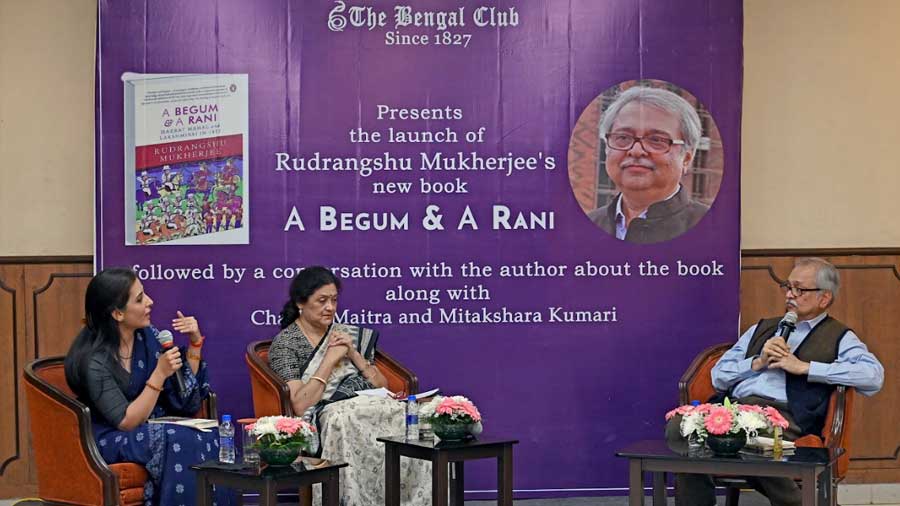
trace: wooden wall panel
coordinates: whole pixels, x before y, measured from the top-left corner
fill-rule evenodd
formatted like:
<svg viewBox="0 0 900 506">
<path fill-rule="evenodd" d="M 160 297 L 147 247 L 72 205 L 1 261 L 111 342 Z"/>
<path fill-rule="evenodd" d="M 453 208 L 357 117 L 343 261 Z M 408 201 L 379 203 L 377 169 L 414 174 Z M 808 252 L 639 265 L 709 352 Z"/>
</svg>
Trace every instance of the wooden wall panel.
<svg viewBox="0 0 900 506">
<path fill-rule="evenodd" d="M 900 384 L 896 381 L 900 358 L 900 341 L 896 338 L 900 325 L 900 270 L 900 252 L 893 254 L 846 255 L 835 254 L 825 257 L 839 268 L 842 286 L 839 296 L 828 312 L 851 327 L 885 366 L 885 383 L 881 392 L 870 398 L 858 395 L 852 416 L 851 451 L 851 467 L 846 481 L 854 483 L 900 482 L 900 426 L 897 422 L 896 406 L 900 405 Z M 807 254 L 770 254 L 744 256 L 741 277 L 741 302 L 742 328 L 746 328 L 762 317 L 778 315 L 784 312 L 784 295 L 777 287 L 777 282 L 787 277 L 796 258 L 816 252 L 803 252 Z"/>
<path fill-rule="evenodd" d="M 21 460 L 20 427 L 20 419 L 17 404 L 19 387 L 18 360 L 22 354 L 23 334 L 19 329 L 17 318 L 17 307 L 21 299 L 21 294 L 17 289 L 21 276 L 21 270 L 0 267 L 0 393 L 0 453 L 0 475 L 2 475 L 12 463 Z"/>
<path fill-rule="evenodd" d="M 82 326 L 84 298 L 86 287 L 92 276 L 91 272 L 79 272 L 80 265 L 48 265 L 33 267 L 26 272 L 25 282 L 31 302 L 31 312 L 29 316 L 31 353 L 36 358 L 66 354 L 74 338 Z"/>
<path fill-rule="evenodd" d="M 64 354 L 81 325 L 84 292 L 92 271 L 91 258 L 74 258 L 0 259 L 0 499 L 33 496 L 36 492 L 36 480 L 30 453 L 29 422 L 26 402 L 22 388 L 22 371 L 25 365 L 39 356 Z"/>
</svg>

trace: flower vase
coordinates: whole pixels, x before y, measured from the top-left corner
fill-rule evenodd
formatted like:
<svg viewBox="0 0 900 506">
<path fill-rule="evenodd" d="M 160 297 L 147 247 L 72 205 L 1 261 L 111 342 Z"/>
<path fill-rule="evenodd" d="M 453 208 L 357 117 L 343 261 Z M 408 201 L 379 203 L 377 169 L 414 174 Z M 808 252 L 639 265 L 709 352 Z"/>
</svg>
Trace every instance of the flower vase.
<svg viewBox="0 0 900 506">
<path fill-rule="evenodd" d="M 439 419 L 433 419 L 431 422 L 434 434 L 442 440 L 451 441 L 457 441 L 466 439 L 469 435 L 468 424 L 442 421 Z"/>
<path fill-rule="evenodd" d="M 746 445 L 747 439 L 746 432 L 742 430 L 737 433 L 728 433 L 721 435 L 708 434 L 706 439 L 707 445 L 714 454 L 718 456 L 734 456 Z"/>
<path fill-rule="evenodd" d="M 271 466 L 289 466 L 296 460 L 302 448 L 294 446 L 295 447 L 263 447 L 259 449 L 259 456 L 261 461 Z"/>
</svg>

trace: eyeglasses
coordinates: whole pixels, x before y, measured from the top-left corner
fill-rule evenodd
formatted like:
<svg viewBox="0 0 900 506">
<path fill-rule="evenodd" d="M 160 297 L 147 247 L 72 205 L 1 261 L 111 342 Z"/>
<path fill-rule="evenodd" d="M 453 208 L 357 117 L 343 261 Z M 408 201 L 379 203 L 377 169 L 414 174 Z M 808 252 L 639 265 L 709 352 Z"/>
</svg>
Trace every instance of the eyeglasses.
<svg viewBox="0 0 900 506">
<path fill-rule="evenodd" d="M 822 289 L 818 288 L 803 288 L 791 285 L 789 282 L 786 281 L 778 284 L 782 291 L 787 291 L 789 290 L 794 297 L 801 297 L 804 293 L 809 292 L 818 291 Z"/>
<path fill-rule="evenodd" d="M 635 143 L 640 142 L 644 150 L 653 154 L 663 154 L 668 153 L 673 145 L 684 145 L 686 141 L 678 139 L 671 139 L 666 136 L 657 134 L 641 137 L 635 136 L 625 133 L 608 133 L 605 138 L 608 147 L 612 149 L 626 151 L 631 149 Z"/>
</svg>

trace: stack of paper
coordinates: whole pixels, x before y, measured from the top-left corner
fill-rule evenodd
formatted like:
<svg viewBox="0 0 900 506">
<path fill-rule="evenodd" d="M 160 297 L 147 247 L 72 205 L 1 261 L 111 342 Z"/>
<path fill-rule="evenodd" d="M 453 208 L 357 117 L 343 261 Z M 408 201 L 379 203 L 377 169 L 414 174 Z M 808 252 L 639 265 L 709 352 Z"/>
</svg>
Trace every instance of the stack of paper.
<svg viewBox="0 0 900 506">
<path fill-rule="evenodd" d="M 362 390 L 355 392 L 359 395 L 363 396 L 382 397 L 397 398 L 396 394 L 383 387 L 382 388 Z M 438 392 L 439 388 L 434 389 L 416 394 L 415 395 L 417 399 L 421 399 L 432 396 Z M 405 396 L 404 398 L 401 400 L 405 400 Z"/>
<path fill-rule="evenodd" d="M 180 425 L 192 428 L 204 432 L 209 432 L 218 426 L 218 421 L 213 419 L 203 419 L 169 416 L 168 416 L 166 417 L 162 417 L 150 419 L 147 421 L 150 423 L 164 423 Z"/>
</svg>

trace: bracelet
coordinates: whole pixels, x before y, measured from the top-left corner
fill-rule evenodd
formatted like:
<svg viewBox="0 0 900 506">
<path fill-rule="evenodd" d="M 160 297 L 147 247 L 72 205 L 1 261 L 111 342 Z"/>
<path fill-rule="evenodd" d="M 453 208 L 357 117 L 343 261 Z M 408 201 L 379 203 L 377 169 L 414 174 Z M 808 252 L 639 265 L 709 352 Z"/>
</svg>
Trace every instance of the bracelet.
<svg viewBox="0 0 900 506">
<path fill-rule="evenodd" d="M 191 349 L 189 349 L 186 354 L 188 360 L 201 360 L 201 355 L 199 351 L 195 351 Z"/>
<path fill-rule="evenodd" d="M 189 345 L 189 346 L 193 348 L 201 348 L 205 340 L 205 337 L 201 335 L 200 341 L 195 344 L 192 340 Z"/>
<path fill-rule="evenodd" d="M 148 380 L 145 384 L 147 387 L 159 393 L 163 392 L 163 389 L 154 385 Z"/>
<path fill-rule="evenodd" d="M 327 382 L 323 379 L 321 377 L 315 376 L 313 376 L 309 379 L 314 380 L 316 380 L 322 383 L 323 387 L 327 387 Z"/>
</svg>

